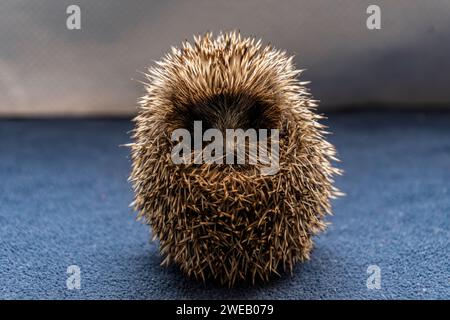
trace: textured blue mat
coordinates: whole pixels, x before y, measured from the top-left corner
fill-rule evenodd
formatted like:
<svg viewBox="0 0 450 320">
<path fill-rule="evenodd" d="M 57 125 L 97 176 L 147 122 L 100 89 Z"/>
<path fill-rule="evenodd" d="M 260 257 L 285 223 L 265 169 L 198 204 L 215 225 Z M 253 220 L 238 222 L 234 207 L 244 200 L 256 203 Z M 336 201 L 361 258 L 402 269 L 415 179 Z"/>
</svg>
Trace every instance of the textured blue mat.
<svg viewBox="0 0 450 320">
<path fill-rule="evenodd" d="M 330 138 L 337 146 L 346 175 L 337 179 L 338 186 L 348 195 L 334 202 L 335 216 L 328 218 L 332 225 L 327 232 L 318 237 L 311 261 L 298 266 L 292 276 L 286 275 L 267 284 L 231 289 L 222 289 L 210 284 L 205 285 L 186 279 L 174 268 L 164 269 L 159 266 L 160 260 L 155 243 L 149 243 L 148 228 L 135 221 L 133 212 L 127 207 L 133 197 L 127 179 L 129 169 L 128 150 L 118 145 L 129 142 L 127 131 L 132 128 L 129 120 L 0 120 L 0 298 L 78 299 L 105 298 L 155 299 L 260 298 L 289 299 L 358 298 L 366 299 L 405 298 L 450 298 L 450 113 L 367 113 L 331 113 L 328 123 L 334 133 Z M 374 264 L 381 268 L 381 290 L 370 290 L 366 287 L 367 267 Z M 68 265 L 78 265 L 81 269 L 81 290 L 68 290 L 66 286 Z"/>
</svg>

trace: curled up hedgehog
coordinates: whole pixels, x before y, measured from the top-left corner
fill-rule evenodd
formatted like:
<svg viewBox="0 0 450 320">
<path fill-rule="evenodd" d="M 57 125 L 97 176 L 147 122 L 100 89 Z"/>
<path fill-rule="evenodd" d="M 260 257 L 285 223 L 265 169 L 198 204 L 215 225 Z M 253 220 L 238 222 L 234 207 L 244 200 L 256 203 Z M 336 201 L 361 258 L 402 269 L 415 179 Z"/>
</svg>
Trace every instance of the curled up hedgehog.
<svg viewBox="0 0 450 320">
<path fill-rule="evenodd" d="M 291 58 L 284 52 L 233 32 L 214 37 L 210 34 L 195 38 L 194 44 L 184 42 L 181 48 L 174 48 L 156 66 L 148 70 L 145 96 L 141 99 L 131 143 L 132 172 L 130 178 L 135 192 L 134 207 L 151 227 L 155 239 L 159 239 L 163 264 L 175 263 L 187 275 L 203 281 L 210 279 L 228 287 L 242 281 L 268 280 L 270 275 L 293 270 L 295 263 L 308 259 L 313 245 L 312 237 L 326 227 L 325 216 L 331 213 L 330 200 L 340 194 L 333 184 L 333 177 L 341 172 L 330 163 L 335 160 L 335 148 L 324 139 L 325 127 L 317 122 L 323 118 L 315 113 L 316 104 L 304 86 L 297 78 L 301 71 L 295 69 Z M 238 153 L 253 147 L 250 137 L 256 137 L 259 145 L 267 143 L 266 157 L 249 163 L 262 151 Z M 212 161 L 204 160 L 207 141 L 217 142 Z M 254 130 L 242 140 L 232 137 L 230 145 L 229 129 L 246 133 Z M 174 152 L 182 158 L 181 162 L 174 161 Z M 182 134 L 174 140 L 174 131 Z M 269 166 L 277 170 L 266 170 Z M 193 150 L 186 147 L 197 146 Z"/>
</svg>

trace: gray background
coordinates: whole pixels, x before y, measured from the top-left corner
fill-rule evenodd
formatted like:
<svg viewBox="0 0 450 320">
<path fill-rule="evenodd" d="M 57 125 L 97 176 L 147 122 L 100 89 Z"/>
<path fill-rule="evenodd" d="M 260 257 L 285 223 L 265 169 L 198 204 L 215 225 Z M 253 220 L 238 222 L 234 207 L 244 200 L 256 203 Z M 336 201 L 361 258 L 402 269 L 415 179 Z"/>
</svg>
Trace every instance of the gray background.
<svg viewBox="0 0 450 320">
<path fill-rule="evenodd" d="M 212 31 L 239 29 L 245 35 L 253 35 L 295 54 L 298 67 L 307 69 L 302 79 L 312 81 L 311 90 L 324 109 L 355 105 L 363 107 L 369 103 L 376 104 L 429 107 L 450 104 L 450 0 L 415 0 L 377 1 L 333 0 L 284 0 L 210 1 L 204 0 L 176 1 L 110 0 L 82 1 L 40 0 L 1 0 L 0 8 L 0 116 L 55 115 L 128 115 L 136 112 L 136 100 L 143 90 L 139 82 L 146 67 L 160 58 L 171 45 L 178 45 L 183 39 L 192 39 L 192 35 Z M 369 4 L 378 4 L 382 11 L 382 29 L 374 31 L 366 29 L 366 9 Z M 74 3 L 81 7 L 82 29 L 71 31 L 66 28 L 66 7 Z"/>
</svg>

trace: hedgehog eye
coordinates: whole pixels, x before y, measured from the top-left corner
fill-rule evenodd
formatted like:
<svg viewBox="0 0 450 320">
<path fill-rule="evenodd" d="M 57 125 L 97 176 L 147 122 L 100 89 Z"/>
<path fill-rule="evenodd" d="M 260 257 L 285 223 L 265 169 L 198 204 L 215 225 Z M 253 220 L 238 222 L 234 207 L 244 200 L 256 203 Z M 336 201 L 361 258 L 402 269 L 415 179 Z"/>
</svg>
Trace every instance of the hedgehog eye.
<svg viewBox="0 0 450 320">
<path fill-rule="evenodd" d="M 279 127 L 280 117 L 280 112 L 277 106 L 272 106 L 267 103 L 261 102 L 259 101 L 252 105 L 252 106 L 247 112 L 247 116 L 250 122 L 250 128 L 259 129 L 271 129 Z"/>
</svg>

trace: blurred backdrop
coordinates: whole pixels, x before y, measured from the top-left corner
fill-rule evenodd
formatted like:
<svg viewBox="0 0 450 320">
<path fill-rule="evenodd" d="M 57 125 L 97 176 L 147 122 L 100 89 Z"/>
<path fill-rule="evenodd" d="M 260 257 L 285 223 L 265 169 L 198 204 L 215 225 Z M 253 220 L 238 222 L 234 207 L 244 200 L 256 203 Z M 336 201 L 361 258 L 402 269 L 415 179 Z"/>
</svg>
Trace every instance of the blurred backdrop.
<svg viewBox="0 0 450 320">
<path fill-rule="evenodd" d="M 307 69 L 302 79 L 312 81 L 310 87 L 314 96 L 321 101 L 321 109 L 351 106 L 363 107 L 373 104 L 428 107 L 450 105 L 450 0 L 434 0 L 359 1 L 351 0 L 235 0 L 219 1 L 197 0 L 180 1 L 110 0 L 1 0 L 0 7 L 0 116 L 127 115 L 135 113 L 137 97 L 144 92 L 139 82 L 143 77 L 141 72 L 164 54 L 171 45 L 177 45 L 184 39 L 192 40 L 192 35 L 212 31 L 239 29 L 243 35 L 253 35 L 293 54 L 298 67 Z M 381 7 L 381 30 L 370 30 L 366 27 L 367 7 L 373 3 Z M 74 4 L 81 8 L 81 30 L 67 30 L 67 7 Z"/>
</svg>

